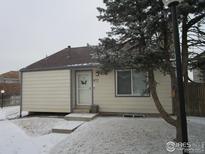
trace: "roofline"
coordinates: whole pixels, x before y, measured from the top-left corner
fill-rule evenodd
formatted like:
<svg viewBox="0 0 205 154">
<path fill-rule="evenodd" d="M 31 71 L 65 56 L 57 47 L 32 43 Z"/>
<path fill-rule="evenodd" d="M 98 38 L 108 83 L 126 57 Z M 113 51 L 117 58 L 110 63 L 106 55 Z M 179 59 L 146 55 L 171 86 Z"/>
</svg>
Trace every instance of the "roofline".
<svg viewBox="0 0 205 154">
<path fill-rule="evenodd" d="M 94 68 L 100 65 L 99 63 L 90 63 L 86 64 L 78 64 L 68 65 L 56 67 L 39 68 L 30 69 L 24 68 L 18 71 L 23 72 L 30 72 L 39 71 L 43 71 L 58 70 L 68 69 L 75 68 L 79 68 L 77 69 L 82 68 Z"/>
<path fill-rule="evenodd" d="M 41 61 L 46 59 L 47 58 L 48 58 L 56 54 L 57 54 L 62 51 L 66 49 L 72 49 L 83 48 L 87 48 L 88 46 L 73 47 L 70 46 L 70 47 L 65 48 L 59 51 L 53 53 L 45 58 L 42 58 L 39 60 L 30 64 L 31 65 L 27 65 L 26 67 L 20 69 L 19 72 L 24 72 L 28 70 L 29 71 L 35 70 L 33 69 L 28 69 L 26 68 Z M 46 69 L 51 69 L 49 68 L 53 69 L 51 68 L 59 69 L 63 68 L 64 70 L 64 67 L 68 68 L 66 67 L 68 66 L 61 66 L 59 67 L 55 67 L 45 68 Z M 37 70 L 44 69 L 44 68 L 34 68 Z"/>
</svg>

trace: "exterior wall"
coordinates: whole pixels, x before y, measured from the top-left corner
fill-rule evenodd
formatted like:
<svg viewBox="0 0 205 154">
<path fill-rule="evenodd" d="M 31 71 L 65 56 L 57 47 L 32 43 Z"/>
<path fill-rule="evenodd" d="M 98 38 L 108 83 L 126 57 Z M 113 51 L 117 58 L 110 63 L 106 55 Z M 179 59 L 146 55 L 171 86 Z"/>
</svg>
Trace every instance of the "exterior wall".
<svg viewBox="0 0 205 154">
<path fill-rule="evenodd" d="M 22 75 L 22 110 L 24 111 L 41 112 L 70 112 L 70 70 L 55 70 L 51 71 L 47 71 L 27 72 L 23 72 Z"/>
<path fill-rule="evenodd" d="M 51 71 L 25 72 L 23 72 L 22 77 L 22 111 L 41 112 L 71 112 L 70 106 L 70 101 L 72 100 L 72 106 L 74 107 L 75 97 L 75 71 L 72 71 L 72 74 L 70 76 L 71 70 L 55 70 Z M 147 97 L 115 97 L 115 77 L 114 70 L 106 75 L 102 75 L 96 76 L 96 70 L 93 70 L 93 103 L 99 105 L 100 112 L 116 112 L 139 113 L 158 113 L 151 96 Z M 161 101 L 167 112 L 172 113 L 171 84 L 169 76 L 165 76 L 159 72 L 155 72 L 155 77 L 158 83 L 157 89 L 159 97 Z M 69 89 L 72 89 L 72 99 L 70 98 L 71 94 Z M 70 77 L 72 76 L 72 84 L 71 88 Z"/>
<path fill-rule="evenodd" d="M 95 69 L 93 74 L 94 88 L 94 104 L 98 104 L 100 112 L 120 112 L 141 113 L 158 113 L 158 112 L 153 101 L 152 97 L 116 97 L 115 94 L 115 78 L 114 71 L 111 72 L 106 75 L 102 75 L 96 76 Z M 157 87 L 157 91 L 160 99 L 163 105 L 168 113 L 172 113 L 172 109 L 171 88 L 171 82 L 169 76 L 165 76 L 161 73 L 159 72 L 155 72 L 155 77 L 158 83 Z"/>
</svg>

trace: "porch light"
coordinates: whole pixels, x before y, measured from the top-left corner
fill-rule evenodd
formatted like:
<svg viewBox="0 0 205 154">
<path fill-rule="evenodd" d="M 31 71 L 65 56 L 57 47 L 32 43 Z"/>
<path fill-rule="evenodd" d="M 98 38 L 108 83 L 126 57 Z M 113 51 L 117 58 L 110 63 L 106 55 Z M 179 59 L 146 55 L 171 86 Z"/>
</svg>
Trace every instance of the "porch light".
<svg viewBox="0 0 205 154">
<path fill-rule="evenodd" d="M 1 90 L 1 108 L 3 108 L 3 99 L 5 91 L 6 90 Z"/>
<path fill-rule="evenodd" d="M 1 90 L 1 94 L 4 94 L 5 92 L 5 90 Z"/>
</svg>

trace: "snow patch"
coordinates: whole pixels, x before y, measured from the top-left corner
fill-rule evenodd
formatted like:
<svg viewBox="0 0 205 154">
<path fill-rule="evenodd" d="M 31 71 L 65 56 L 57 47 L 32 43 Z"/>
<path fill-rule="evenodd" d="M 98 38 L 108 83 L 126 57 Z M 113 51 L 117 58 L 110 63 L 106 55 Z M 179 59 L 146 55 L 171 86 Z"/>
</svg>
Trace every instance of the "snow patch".
<svg viewBox="0 0 205 154">
<path fill-rule="evenodd" d="M 67 135 L 63 134 L 59 134 L 53 133 L 41 136 L 38 136 L 45 133 L 46 131 L 51 129 L 51 125 L 55 123 L 56 125 L 59 121 L 59 119 L 54 120 L 54 118 L 26 118 L 24 119 L 17 120 L 7 121 L 9 120 L 0 121 L 0 154 L 47 154 L 49 153 L 51 148 L 61 141 L 67 137 Z M 21 129 L 28 123 L 31 125 L 30 128 L 25 128 Z M 32 132 L 34 134 L 33 136 L 29 136 L 27 135 L 28 131 Z M 17 122 L 17 125 L 13 124 Z M 17 127 L 21 125 L 23 126 L 19 127 Z M 49 125 L 45 127 L 45 125 Z M 42 123 L 44 122 L 45 124 Z"/>
<path fill-rule="evenodd" d="M 73 67 L 86 66 L 96 66 L 100 64 L 98 63 L 83 63 L 81 64 L 75 64 L 67 65 L 67 67 Z"/>
<path fill-rule="evenodd" d="M 150 153 L 155 154 L 161 154 L 168 153 L 166 149 L 166 143 L 169 141 L 173 141 L 176 133 L 175 128 L 171 126 L 164 121 L 160 118 L 129 118 L 107 117 L 99 117 L 87 123 L 86 123 L 80 127 L 72 133 L 64 140 L 58 144 L 51 150 L 51 154 L 66 154 L 68 153 L 77 154 L 81 153 L 86 154 L 96 153 L 97 154 L 105 154 L 109 153 L 116 154 L 120 153 L 125 154 L 146 154 Z M 191 143 L 195 143 L 204 142 L 205 140 L 204 125 L 199 123 L 196 126 L 196 123 L 193 123 L 194 119 L 188 122 L 189 134 Z M 181 151 L 176 150 L 172 154 L 181 154 Z M 205 121 L 204 117 L 201 121 Z"/>
<path fill-rule="evenodd" d="M 17 125 L 21 128 L 30 136 L 40 136 L 48 134 L 52 132 L 52 128 L 57 125 L 64 123 L 65 123 L 69 122 L 65 120 L 60 118 L 53 118 L 37 117 L 30 117 L 21 119 L 13 120 L 12 121 L 13 123 Z"/>
<path fill-rule="evenodd" d="M 0 108 L 0 120 L 12 119 L 17 118 L 20 116 L 20 106 L 12 106 L 8 107 Z M 28 115 L 28 112 L 23 111 L 22 114 L 23 117 Z"/>
<path fill-rule="evenodd" d="M 147 13 L 148 12 L 149 12 L 152 7 L 150 6 L 146 7 L 148 8 L 143 9 L 143 12 Z"/>
</svg>

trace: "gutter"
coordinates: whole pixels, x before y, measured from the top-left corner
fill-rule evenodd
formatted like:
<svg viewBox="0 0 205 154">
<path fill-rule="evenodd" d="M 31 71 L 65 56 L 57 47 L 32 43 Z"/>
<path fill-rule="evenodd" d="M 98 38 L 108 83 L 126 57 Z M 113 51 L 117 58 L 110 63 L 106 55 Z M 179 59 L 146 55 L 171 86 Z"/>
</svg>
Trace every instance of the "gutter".
<svg viewBox="0 0 205 154">
<path fill-rule="evenodd" d="M 75 64 L 67 65 L 56 67 L 52 67 L 38 68 L 28 69 L 30 68 L 22 68 L 20 71 L 21 73 L 24 72 L 41 71 L 45 71 L 54 70 L 66 69 L 77 68 L 84 68 L 91 67 L 91 68 L 95 67 L 100 66 L 100 63 L 84 63 L 82 64 Z"/>
</svg>

